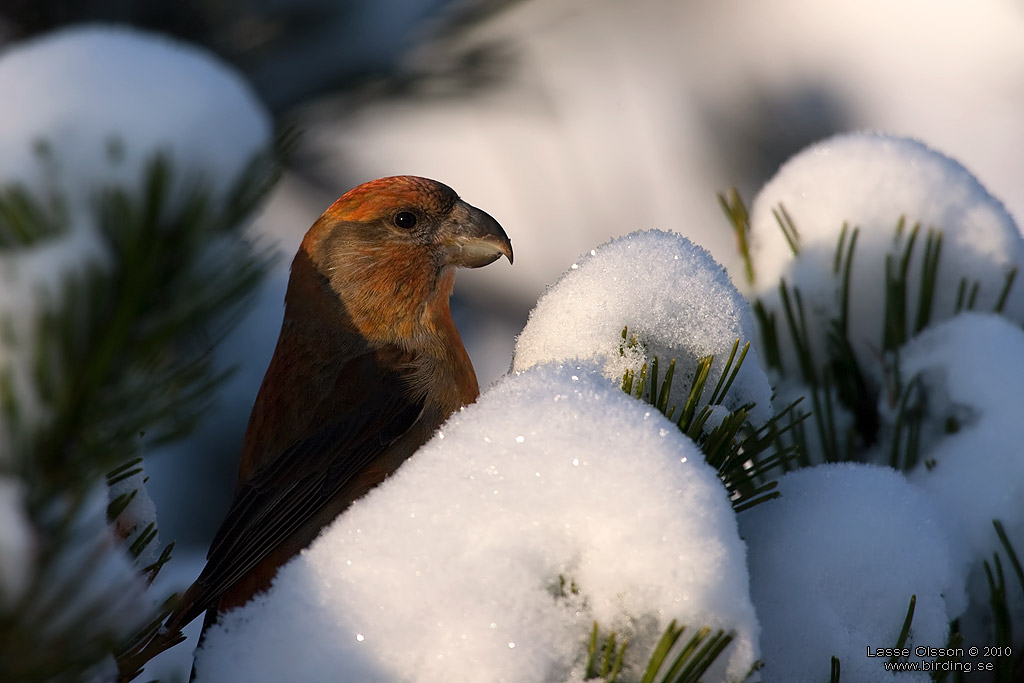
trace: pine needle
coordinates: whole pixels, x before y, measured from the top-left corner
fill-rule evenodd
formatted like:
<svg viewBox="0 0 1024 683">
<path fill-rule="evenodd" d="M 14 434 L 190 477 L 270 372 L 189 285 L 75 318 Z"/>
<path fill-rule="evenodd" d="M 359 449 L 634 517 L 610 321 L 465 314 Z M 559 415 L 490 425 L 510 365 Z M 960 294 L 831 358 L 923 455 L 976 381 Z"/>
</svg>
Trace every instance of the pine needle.
<svg viewBox="0 0 1024 683">
<path fill-rule="evenodd" d="M 745 274 L 748 284 L 753 284 L 755 280 L 755 273 L 750 248 L 749 238 L 750 232 L 750 223 L 748 210 L 737 189 L 734 187 L 729 189 L 727 194 L 718 193 L 717 197 L 721 208 L 726 215 L 733 229 L 737 249 L 743 261 Z"/>
</svg>

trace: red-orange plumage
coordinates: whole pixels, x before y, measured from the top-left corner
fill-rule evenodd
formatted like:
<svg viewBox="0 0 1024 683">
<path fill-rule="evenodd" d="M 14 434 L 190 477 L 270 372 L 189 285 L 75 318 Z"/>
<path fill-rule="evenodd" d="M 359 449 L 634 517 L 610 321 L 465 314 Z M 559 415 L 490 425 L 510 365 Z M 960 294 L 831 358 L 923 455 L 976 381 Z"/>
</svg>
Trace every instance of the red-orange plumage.
<svg viewBox="0 0 1024 683">
<path fill-rule="evenodd" d="M 414 176 L 398 176 L 378 179 L 363 184 L 351 190 L 335 201 L 324 214 L 338 219 L 350 221 L 372 220 L 376 215 L 393 207 L 405 205 L 416 205 L 433 212 L 446 213 L 458 199 L 458 195 L 450 188 L 433 180 Z"/>
<path fill-rule="evenodd" d="M 460 200 L 453 190 L 435 181 L 409 175 L 371 181 L 344 194 L 309 229 L 293 262 L 285 302 L 285 313 L 277 346 L 253 406 L 242 449 L 234 501 L 208 555 L 208 564 L 166 625 L 177 630 L 208 608 L 207 624 L 222 610 L 245 603 L 256 591 L 266 589 L 279 566 L 313 540 L 321 528 L 408 458 L 455 409 L 476 399 L 478 388 L 472 365 L 449 313 L 455 266 L 480 267 L 505 254 L 512 261 L 511 243 L 493 218 Z"/>
</svg>

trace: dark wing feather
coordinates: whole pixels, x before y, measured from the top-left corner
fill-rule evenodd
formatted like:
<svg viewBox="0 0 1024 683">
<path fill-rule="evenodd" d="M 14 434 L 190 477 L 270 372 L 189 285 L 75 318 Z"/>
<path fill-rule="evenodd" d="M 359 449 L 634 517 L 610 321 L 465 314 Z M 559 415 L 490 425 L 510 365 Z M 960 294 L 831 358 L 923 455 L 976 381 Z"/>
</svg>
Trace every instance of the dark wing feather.
<svg viewBox="0 0 1024 683">
<path fill-rule="evenodd" d="M 295 443 L 261 469 L 238 491 L 209 551 L 207 564 L 196 583 L 204 588 L 189 612 L 197 614 L 211 605 L 316 513 L 355 476 L 364 470 L 394 442 L 415 424 L 422 412 L 425 401 L 411 399 L 402 377 L 397 371 L 387 372 L 360 401 L 358 410 L 351 410 L 309 436 Z"/>
</svg>

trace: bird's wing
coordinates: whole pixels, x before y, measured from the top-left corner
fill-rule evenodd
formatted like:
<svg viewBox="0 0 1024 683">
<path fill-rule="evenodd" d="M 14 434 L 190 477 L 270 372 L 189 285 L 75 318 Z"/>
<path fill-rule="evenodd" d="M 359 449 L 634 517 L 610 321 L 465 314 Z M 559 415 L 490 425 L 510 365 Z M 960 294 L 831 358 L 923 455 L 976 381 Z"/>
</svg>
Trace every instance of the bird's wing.
<svg viewBox="0 0 1024 683">
<path fill-rule="evenodd" d="M 310 435 L 296 442 L 253 475 L 238 491 L 224 520 L 210 547 L 207 564 L 197 581 L 203 588 L 190 612 L 197 614 L 212 604 L 314 515 L 355 476 L 362 472 L 395 441 L 412 427 L 423 411 L 424 399 L 411 399 L 400 369 L 385 372 L 360 399 L 358 408 L 349 410 Z M 365 357 L 352 362 L 369 362 Z"/>
</svg>

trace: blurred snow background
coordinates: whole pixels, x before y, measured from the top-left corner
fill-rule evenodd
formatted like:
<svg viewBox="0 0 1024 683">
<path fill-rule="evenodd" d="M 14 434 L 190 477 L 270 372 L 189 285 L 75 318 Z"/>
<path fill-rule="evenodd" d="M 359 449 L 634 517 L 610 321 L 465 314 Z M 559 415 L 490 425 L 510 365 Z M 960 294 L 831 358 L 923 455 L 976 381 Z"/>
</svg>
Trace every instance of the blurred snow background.
<svg viewBox="0 0 1024 683">
<path fill-rule="evenodd" d="M 1024 144 L 1024 7 L 1008 0 L 932 3 L 924 0 L 808 3 L 786 0 L 758 3 L 583 0 L 485 1 L 396 0 L 375 3 L 281 2 L 155 3 L 129 8 L 110 0 L 80 2 L 12 3 L 2 11 L 0 36 L 17 37 L 58 23 L 100 18 L 152 26 L 206 44 L 243 69 L 281 123 L 297 125 L 303 133 L 289 172 L 254 227 L 282 244 L 278 274 L 265 285 L 261 303 L 220 354 L 241 369 L 223 392 L 219 408 L 192 441 L 164 454 L 154 454 L 149 464 L 158 504 L 167 499 L 160 522 L 169 536 L 203 549 L 226 503 L 244 422 L 276 337 L 288 259 L 307 226 L 340 193 L 367 178 L 399 172 L 436 176 L 500 220 L 516 245 L 515 267 L 459 274 L 454 310 L 483 387 L 507 370 L 515 338 L 540 292 L 583 253 L 609 238 L 647 227 L 679 231 L 734 271 L 738 262 L 714 193 L 735 184 L 748 200 L 785 159 L 811 142 L 838 131 L 868 128 L 917 137 L 963 163 L 1017 217 L 1024 215 L 1024 156 L 1007 152 Z M 197 480 L 193 506 L 171 504 L 178 484 L 165 473 L 182 467 L 210 472 Z"/>
<path fill-rule="evenodd" d="M 405 172 L 437 177 L 498 218 L 514 242 L 517 258 L 513 268 L 460 273 L 453 310 L 483 387 L 507 371 L 516 336 L 540 293 L 583 253 L 614 236 L 649 227 L 681 232 L 737 274 L 738 260 L 714 193 L 736 184 L 748 201 L 784 160 L 808 144 L 836 132 L 867 128 L 914 136 L 963 163 L 1019 220 L 1024 214 L 1024 119 L 1024 5 L 1006 0 L 901 3 L 773 0 L 762 3 L 586 0 L 451 1 L 411 0 L 353 3 L 264 0 L 125 3 L 109 0 L 33 2 L 26 0 L 0 6 L 0 48 L 66 23 L 94 20 L 128 22 L 178 35 L 207 46 L 243 70 L 280 124 L 293 124 L 304 132 L 286 175 L 253 228 L 281 245 L 278 269 L 263 287 L 258 305 L 217 353 L 238 368 L 203 427 L 185 444 L 148 453 L 147 465 L 165 539 L 179 539 L 177 555 L 202 554 L 227 504 L 245 420 L 277 335 L 289 258 L 305 229 L 337 195 L 369 177 Z M 188 500 L 182 501 L 182 472 L 188 472 Z"/>
</svg>

